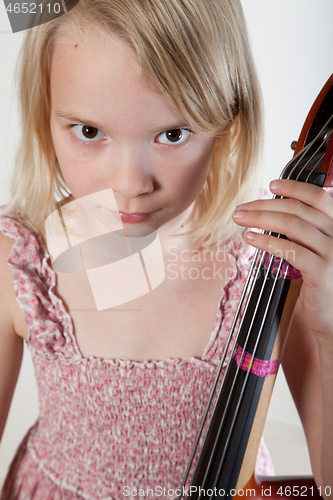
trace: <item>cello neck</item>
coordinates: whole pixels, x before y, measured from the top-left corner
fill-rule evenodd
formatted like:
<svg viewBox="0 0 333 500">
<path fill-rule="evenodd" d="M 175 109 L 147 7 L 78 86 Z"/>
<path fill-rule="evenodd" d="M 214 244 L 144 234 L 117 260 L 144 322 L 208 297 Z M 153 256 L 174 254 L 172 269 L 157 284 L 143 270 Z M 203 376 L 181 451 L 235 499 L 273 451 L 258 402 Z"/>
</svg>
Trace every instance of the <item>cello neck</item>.
<svg viewBox="0 0 333 500">
<path fill-rule="evenodd" d="M 214 490 L 221 491 L 221 498 L 231 498 L 227 492 L 244 487 L 253 474 L 258 450 L 276 374 L 265 375 L 265 368 L 261 374 L 257 366 L 275 366 L 279 363 L 294 308 L 301 284 L 301 278 L 293 279 L 277 279 L 273 272 L 262 265 L 253 286 L 237 337 L 237 344 L 223 379 L 223 383 L 216 401 L 216 405 L 195 470 L 191 484 L 198 489 Z M 200 498 L 194 494 L 190 498 Z"/>
</svg>

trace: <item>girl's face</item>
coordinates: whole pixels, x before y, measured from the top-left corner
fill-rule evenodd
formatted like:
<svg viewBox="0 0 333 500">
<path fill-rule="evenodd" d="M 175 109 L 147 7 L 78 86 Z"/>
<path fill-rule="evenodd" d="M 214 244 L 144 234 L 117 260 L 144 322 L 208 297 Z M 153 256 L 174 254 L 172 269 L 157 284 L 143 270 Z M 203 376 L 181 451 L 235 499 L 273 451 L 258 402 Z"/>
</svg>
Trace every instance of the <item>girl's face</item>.
<svg viewBox="0 0 333 500">
<path fill-rule="evenodd" d="M 197 197 L 206 179 L 216 140 L 213 136 L 197 133 L 161 93 L 145 80 L 129 45 L 116 36 L 112 41 L 106 40 L 96 33 L 89 37 L 60 35 L 56 42 L 51 68 L 51 110 L 50 125 L 53 142 L 62 173 L 68 187 L 76 199 L 105 189 L 112 188 L 123 223 L 148 225 L 157 229 L 183 212 Z"/>
</svg>

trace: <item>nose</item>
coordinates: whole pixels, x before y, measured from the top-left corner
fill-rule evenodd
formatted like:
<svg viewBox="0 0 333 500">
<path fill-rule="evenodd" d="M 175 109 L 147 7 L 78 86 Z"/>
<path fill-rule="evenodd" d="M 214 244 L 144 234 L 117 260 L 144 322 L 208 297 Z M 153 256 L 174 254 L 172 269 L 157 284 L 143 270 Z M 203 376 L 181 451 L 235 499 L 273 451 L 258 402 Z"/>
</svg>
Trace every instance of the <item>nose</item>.
<svg viewBox="0 0 333 500">
<path fill-rule="evenodd" d="M 136 148 L 127 148 L 118 148 L 114 151 L 110 162 L 110 166 L 108 178 L 108 187 L 114 189 L 112 190 L 125 198 L 134 198 L 140 195 L 151 193 L 154 189 L 154 182 L 152 169 L 148 158 L 144 151 L 141 151 Z"/>
</svg>

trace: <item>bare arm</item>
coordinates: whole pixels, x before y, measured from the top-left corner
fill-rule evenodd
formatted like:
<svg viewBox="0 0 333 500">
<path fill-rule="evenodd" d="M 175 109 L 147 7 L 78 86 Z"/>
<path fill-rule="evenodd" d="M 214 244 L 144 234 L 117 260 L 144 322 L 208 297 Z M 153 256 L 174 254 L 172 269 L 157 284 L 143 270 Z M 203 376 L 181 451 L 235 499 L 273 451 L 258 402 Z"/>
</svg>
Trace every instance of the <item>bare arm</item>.
<svg viewBox="0 0 333 500">
<path fill-rule="evenodd" d="M 311 464 L 316 484 L 323 487 L 329 486 L 333 489 L 333 350 L 333 344 L 318 341 L 303 319 L 300 305 L 298 303 L 294 316 L 283 357 L 283 368 L 298 411 L 301 418 L 309 449 Z"/>
<path fill-rule="evenodd" d="M 18 308 L 15 297 L 12 279 L 11 271 L 7 263 L 7 259 L 14 242 L 0 233 L 0 440 L 2 436 L 19 372 L 21 364 L 23 348 L 23 340 L 15 332 L 15 314 Z"/>
</svg>

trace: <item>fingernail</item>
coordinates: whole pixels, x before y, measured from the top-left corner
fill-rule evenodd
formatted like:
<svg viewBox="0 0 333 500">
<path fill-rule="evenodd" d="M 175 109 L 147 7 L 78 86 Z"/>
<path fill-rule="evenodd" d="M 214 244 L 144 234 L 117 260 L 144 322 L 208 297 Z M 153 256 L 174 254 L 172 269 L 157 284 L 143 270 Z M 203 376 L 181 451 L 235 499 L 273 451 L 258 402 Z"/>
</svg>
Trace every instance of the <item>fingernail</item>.
<svg viewBox="0 0 333 500">
<path fill-rule="evenodd" d="M 244 210 L 246 208 L 247 204 L 246 203 L 244 204 L 238 205 L 236 208 L 237 212 L 239 210 Z"/>
<path fill-rule="evenodd" d="M 281 188 L 282 183 L 278 180 L 275 180 L 270 183 L 270 189 L 277 190 Z"/>
<path fill-rule="evenodd" d="M 254 240 L 256 237 L 256 233 L 249 231 L 245 233 L 245 235 L 247 239 L 252 240 Z"/>
<path fill-rule="evenodd" d="M 245 211 L 237 210 L 233 213 L 233 217 L 236 218 L 240 218 L 244 217 L 246 213 Z"/>
</svg>

